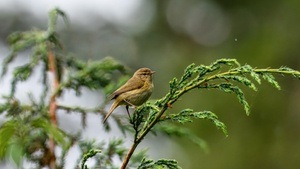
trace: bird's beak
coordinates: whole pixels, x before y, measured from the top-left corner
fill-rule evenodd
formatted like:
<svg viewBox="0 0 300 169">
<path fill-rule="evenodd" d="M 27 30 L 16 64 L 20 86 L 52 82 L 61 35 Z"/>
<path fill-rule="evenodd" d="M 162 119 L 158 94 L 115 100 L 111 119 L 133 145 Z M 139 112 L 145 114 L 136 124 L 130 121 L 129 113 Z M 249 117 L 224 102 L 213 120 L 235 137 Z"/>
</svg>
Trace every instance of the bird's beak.
<svg viewBox="0 0 300 169">
<path fill-rule="evenodd" d="M 151 74 L 154 74 L 155 72 L 156 71 L 151 71 Z"/>
</svg>

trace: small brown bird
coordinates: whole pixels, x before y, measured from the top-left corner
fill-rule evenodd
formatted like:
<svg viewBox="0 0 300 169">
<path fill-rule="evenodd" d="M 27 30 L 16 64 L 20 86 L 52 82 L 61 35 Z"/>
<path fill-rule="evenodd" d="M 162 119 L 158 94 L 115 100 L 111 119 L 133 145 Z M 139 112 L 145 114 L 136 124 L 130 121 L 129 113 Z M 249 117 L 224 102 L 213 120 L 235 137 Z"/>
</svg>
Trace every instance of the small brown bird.
<svg viewBox="0 0 300 169">
<path fill-rule="evenodd" d="M 134 74 L 126 83 L 114 92 L 111 94 L 111 98 L 115 100 L 112 105 L 105 118 L 104 119 L 103 123 L 105 123 L 107 119 L 116 108 L 121 105 L 126 105 L 126 109 L 129 116 L 130 117 L 128 110 L 129 105 L 130 106 L 139 106 L 146 102 L 152 93 L 153 88 L 154 86 L 152 80 L 152 76 L 155 72 L 148 68 L 139 68 Z"/>
</svg>

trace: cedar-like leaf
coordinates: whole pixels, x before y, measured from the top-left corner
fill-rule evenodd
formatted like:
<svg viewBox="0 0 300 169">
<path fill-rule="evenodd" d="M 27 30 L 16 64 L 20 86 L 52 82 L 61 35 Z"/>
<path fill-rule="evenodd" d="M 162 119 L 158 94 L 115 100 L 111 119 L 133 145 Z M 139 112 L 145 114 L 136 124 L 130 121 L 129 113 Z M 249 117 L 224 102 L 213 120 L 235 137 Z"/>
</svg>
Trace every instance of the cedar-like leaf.
<svg viewBox="0 0 300 169">
<path fill-rule="evenodd" d="M 209 111 L 205 111 L 195 112 L 191 109 L 185 109 L 183 110 L 177 114 L 172 114 L 166 117 L 164 120 L 169 120 L 176 121 L 183 124 L 187 122 L 191 122 L 193 121 L 192 118 L 197 119 L 207 119 L 213 122 L 215 126 L 219 129 L 221 129 L 223 133 L 227 136 L 228 135 L 227 130 L 225 124 L 218 120 L 218 117 L 213 113 Z"/>
<path fill-rule="evenodd" d="M 276 89 L 281 90 L 281 88 L 277 81 L 276 81 L 274 76 L 272 74 L 268 73 L 263 73 L 265 74 L 262 74 L 263 79 L 265 80 L 274 86 Z"/>
</svg>

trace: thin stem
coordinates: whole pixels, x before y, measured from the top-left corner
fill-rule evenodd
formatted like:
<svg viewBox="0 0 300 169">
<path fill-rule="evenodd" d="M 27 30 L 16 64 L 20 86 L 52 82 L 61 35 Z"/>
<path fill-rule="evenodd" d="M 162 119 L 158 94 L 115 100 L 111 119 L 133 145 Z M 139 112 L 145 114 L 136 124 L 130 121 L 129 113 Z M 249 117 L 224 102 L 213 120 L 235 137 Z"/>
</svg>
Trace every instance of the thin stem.
<svg viewBox="0 0 300 169">
<path fill-rule="evenodd" d="M 48 53 L 48 57 L 49 71 L 52 72 L 53 76 L 53 87 L 54 91 L 58 88 L 59 84 L 58 75 L 55 56 L 53 52 L 49 47 Z M 49 115 L 51 123 L 53 126 L 57 127 L 57 121 L 56 112 L 57 108 L 56 95 L 52 95 L 50 99 L 49 110 Z M 51 169 L 55 169 L 56 167 L 55 147 L 56 146 L 55 143 L 53 136 L 51 136 L 49 142 L 49 146 L 51 157 L 52 157 L 49 163 L 49 168 Z"/>
<path fill-rule="evenodd" d="M 271 69 L 254 69 L 255 72 L 260 73 L 274 73 L 283 74 L 294 75 L 298 75 L 299 77 L 300 73 L 299 71 L 291 71 L 285 70 Z"/>
<path fill-rule="evenodd" d="M 135 142 L 131 147 L 128 152 L 128 153 L 125 158 L 122 164 L 121 169 L 126 169 L 126 167 L 128 164 L 130 159 L 133 154 L 133 153 L 137 147 L 139 143 Z"/>
<path fill-rule="evenodd" d="M 101 112 L 101 114 L 105 114 L 104 113 L 104 112 L 102 113 L 103 109 L 102 107 L 90 108 L 83 108 L 75 106 L 75 107 L 68 106 L 57 104 L 57 109 L 59 109 L 72 112 L 92 112 L 96 113 Z"/>
<path fill-rule="evenodd" d="M 152 128 L 159 120 L 160 118 L 167 108 L 165 105 L 164 108 L 163 107 L 155 118 L 147 127 L 135 140 L 128 152 L 126 156 L 123 161 L 121 168 L 121 169 L 125 169 L 128 164 L 128 163 L 130 159 L 133 154 L 133 153 L 139 144 L 147 134 Z"/>
</svg>

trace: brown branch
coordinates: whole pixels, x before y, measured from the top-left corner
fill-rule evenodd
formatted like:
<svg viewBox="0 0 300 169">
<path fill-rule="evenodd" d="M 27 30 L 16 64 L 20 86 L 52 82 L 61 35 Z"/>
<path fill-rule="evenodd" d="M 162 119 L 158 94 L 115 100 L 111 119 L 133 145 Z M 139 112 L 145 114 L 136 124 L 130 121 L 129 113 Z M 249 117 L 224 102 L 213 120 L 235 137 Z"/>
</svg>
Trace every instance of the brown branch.
<svg viewBox="0 0 300 169">
<path fill-rule="evenodd" d="M 121 169 L 126 169 L 126 165 L 127 166 L 130 159 L 133 153 L 137 147 L 139 143 L 134 143 L 130 149 L 124 160 L 122 164 Z"/>
<path fill-rule="evenodd" d="M 163 107 L 156 116 L 154 120 L 144 129 L 142 133 L 138 136 L 137 137 L 132 145 L 123 161 L 121 168 L 122 169 L 126 169 L 126 167 L 128 164 L 130 159 L 133 154 L 133 153 L 139 144 L 153 127 L 159 120 L 160 118 L 167 109 L 168 106 L 163 106 Z M 170 100 L 170 98 L 168 98 L 168 102 L 166 104 L 166 105 L 169 104 L 176 102 L 174 100 Z"/>
<path fill-rule="evenodd" d="M 58 74 L 56 65 L 56 61 L 55 56 L 53 52 L 49 46 L 48 55 L 48 61 L 49 71 L 52 72 L 53 76 L 53 91 L 57 91 L 56 90 L 59 86 Z M 49 110 L 49 115 L 52 126 L 53 124 L 56 128 L 57 126 L 57 121 L 56 112 L 57 108 L 56 95 L 52 95 L 50 99 Z M 55 142 L 53 136 L 51 136 L 49 142 L 49 148 L 51 156 L 51 158 L 49 164 L 49 168 L 51 169 L 55 169 L 56 167 L 55 147 Z"/>
</svg>

